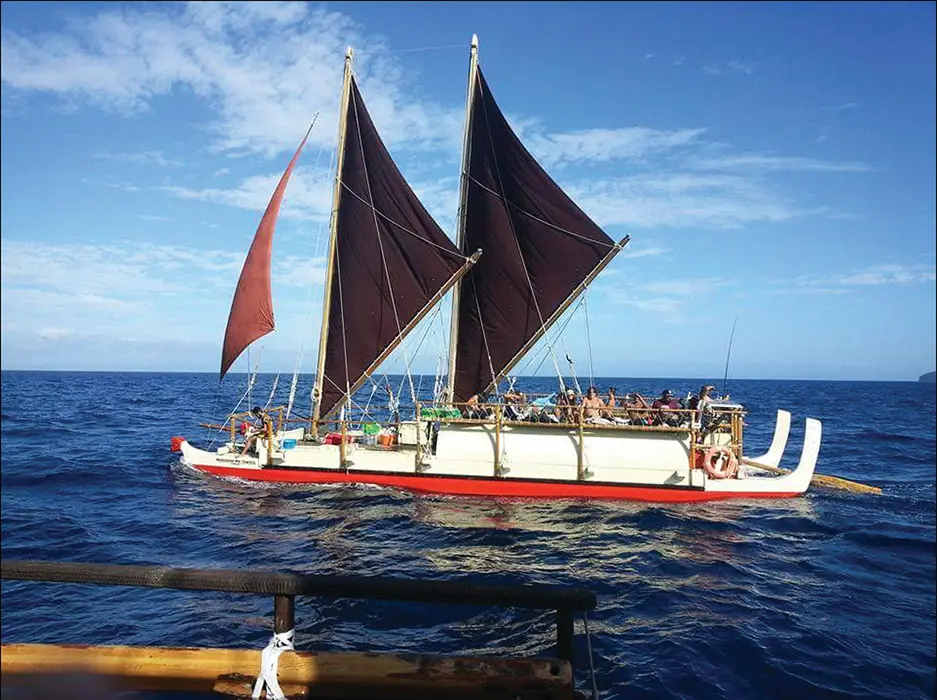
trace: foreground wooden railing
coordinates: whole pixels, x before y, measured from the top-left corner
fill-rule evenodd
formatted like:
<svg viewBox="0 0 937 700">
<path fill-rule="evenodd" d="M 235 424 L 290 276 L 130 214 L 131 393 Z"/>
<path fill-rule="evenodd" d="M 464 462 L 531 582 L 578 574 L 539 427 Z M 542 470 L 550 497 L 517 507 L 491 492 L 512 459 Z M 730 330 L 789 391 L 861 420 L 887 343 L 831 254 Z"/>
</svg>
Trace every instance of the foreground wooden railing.
<svg viewBox="0 0 937 700">
<path fill-rule="evenodd" d="M 574 614 L 595 609 L 596 597 L 590 591 L 545 585 L 498 586 L 465 582 L 410 580 L 375 577 L 324 576 L 252 571 L 33 561 L 3 560 L 0 564 L 3 580 L 13 580 L 146 587 L 274 595 L 274 632 L 281 633 L 294 628 L 295 596 L 308 596 L 508 607 L 556 610 L 556 659 L 472 658 L 396 654 L 284 652 L 279 663 L 281 685 L 291 693 L 306 694 L 341 693 L 343 697 L 409 697 L 421 696 L 533 698 L 572 697 Z M 75 671 L 105 676 L 119 688 L 198 692 L 211 691 L 247 696 L 260 668 L 261 650 L 203 649 L 152 647 L 90 647 L 71 645 L 3 644 L 1 656 L 3 683 L 34 680 L 46 674 Z M 478 695 L 485 688 L 491 693 Z"/>
</svg>

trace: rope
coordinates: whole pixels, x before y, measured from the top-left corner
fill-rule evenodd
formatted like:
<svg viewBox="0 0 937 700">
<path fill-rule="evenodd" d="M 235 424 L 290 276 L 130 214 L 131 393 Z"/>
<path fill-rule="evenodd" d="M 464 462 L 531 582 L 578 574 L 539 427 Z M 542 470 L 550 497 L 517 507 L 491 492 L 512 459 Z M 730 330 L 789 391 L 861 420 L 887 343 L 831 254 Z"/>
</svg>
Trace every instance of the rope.
<svg viewBox="0 0 937 700">
<path fill-rule="evenodd" d="M 583 305 L 585 320 L 587 346 L 590 370 L 590 386 L 595 386 L 595 377 L 593 361 L 593 356 L 591 342 L 591 337 L 589 321 L 589 317 L 586 298 L 587 298 L 588 287 L 583 291 Z"/>
<path fill-rule="evenodd" d="M 373 52 L 369 51 L 360 52 L 356 51 L 355 56 L 365 56 L 402 53 L 425 52 L 430 51 L 456 49 L 465 49 L 464 43 L 457 44 L 403 49 L 376 51 Z"/>
<path fill-rule="evenodd" d="M 483 341 L 492 379 L 495 384 L 494 388 L 496 395 L 498 388 L 488 341 L 484 323 L 481 323 L 482 315 L 478 301 L 478 296 L 474 277 L 473 275 L 471 281 L 473 289 L 473 299 L 474 299 L 482 332 Z"/>
<path fill-rule="evenodd" d="M 238 401 L 234 408 L 227 417 L 225 422 L 230 419 L 231 415 L 236 414 L 242 403 L 243 403 L 245 398 L 249 397 L 253 385 L 253 381 L 249 380 L 249 385 Z M 208 445 L 209 450 L 214 446 L 217 436 L 223 433 L 227 433 L 225 429 L 220 429 L 215 432 Z M 214 415 L 214 413 L 209 415 Z"/>
<path fill-rule="evenodd" d="M 504 195 L 492 190 L 480 182 L 470 175 L 467 176 L 480 187 L 500 199 L 511 208 L 524 215 L 558 232 L 566 234 L 587 242 L 593 244 L 603 246 L 609 249 L 615 248 L 617 244 L 613 243 L 606 243 L 602 241 L 597 241 L 582 235 L 555 225 L 525 210 L 507 199 Z"/>
<path fill-rule="evenodd" d="M 467 262 L 471 258 L 462 254 L 461 251 L 455 251 L 438 244 L 431 240 L 409 229 L 375 208 L 372 203 L 370 203 L 353 190 L 345 183 L 340 183 L 345 190 L 371 209 L 374 214 L 381 217 L 394 226 L 427 244 L 432 246 L 448 254 L 459 258 Z"/>
<path fill-rule="evenodd" d="M 270 405 L 273 401 L 278 384 L 279 376 L 278 372 L 273 382 L 270 394 L 264 407 L 265 411 Z"/>
<path fill-rule="evenodd" d="M 554 341 L 561 336 L 583 303 L 583 299 L 580 299 L 576 306 L 566 317 L 562 325 L 555 327 L 554 336 Z M 533 364 L 534 354 L 528 354 L 529 358 L 525 366 L 525 371 L 517 372 L 522 376 L 528 376 L 525 374 L 526 368 Z M 545 352 L 535 370 L 529 376 L 535 376 L 548 356 Z M 563 383 L 561 378 L 561 385 Z"/>
<path fill-rule="evenodd" d="M 253 687 L 252 700 L 259 700 L 263 689 L 267 690 L 266 697 L 271 700 L 285 700 L 285 696 L 278 682 L 278 658 L 285 651 L 294 649 L 293 641 L 294 635 L 294 628 L 284 632 L 274 634 L 267 646 L 263 649 L 261 661 L 261 671 Z"/>
<path fill-rule="evenodd" d="M 587 613 L 583 610 L 583 615 L 584 629 L 586 637 L 587 647 L 588 652 L 592 695 L 593 700 L 598 700 L 599 694 L 597 686 L 591 641 L 591 636 L 589 632 Z"/>
</svg>

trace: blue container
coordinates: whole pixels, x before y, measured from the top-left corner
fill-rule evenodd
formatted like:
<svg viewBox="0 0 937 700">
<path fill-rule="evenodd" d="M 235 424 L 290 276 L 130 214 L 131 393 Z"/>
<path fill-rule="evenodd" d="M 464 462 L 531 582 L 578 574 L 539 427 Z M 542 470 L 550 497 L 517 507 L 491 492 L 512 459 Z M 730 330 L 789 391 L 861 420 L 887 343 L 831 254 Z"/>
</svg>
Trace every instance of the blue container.
<svg viewBox="0 0 937 700">
<path fill-rule="evenodd" d="M 284 439 L 281 447 L 285 450 L 295 448 L 297 443 L 296 439 Z"/>
</svg>

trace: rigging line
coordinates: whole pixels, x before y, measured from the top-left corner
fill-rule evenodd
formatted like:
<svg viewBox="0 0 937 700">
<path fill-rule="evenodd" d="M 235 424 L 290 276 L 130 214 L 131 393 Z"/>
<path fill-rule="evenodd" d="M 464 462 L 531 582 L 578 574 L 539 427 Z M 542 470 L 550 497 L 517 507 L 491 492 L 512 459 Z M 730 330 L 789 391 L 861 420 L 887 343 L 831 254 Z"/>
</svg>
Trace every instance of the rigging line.
<svg viewBox="0 0 937 700">
<path fill-rule="evenodd" d="M 233 410 L 226 416 L 225 423 L 235 414 L 248 395 L 250 388 L 247 388 L 237 402 Z M 213 446 L 219 434 L 227 432 L 227 428 L 223 428 L 216 431 L 208 445 L 209 449 Z M 210 415 L 214 418 L 214 411 Z"/>
<path fill-rule="evenodd" d="M 574 237 L 592 244 L 605 247 L 610 250 L 616 247 L 616 243 L 606 243 L 602 241 L 597 241 L 593 239 L 563 228 L 549 222 L 525 210 L 518 205 L 507 199 L 505 195 L 499 193 L 487 187 L 469 174 L 466 175 L 480 187 L 503 201 L 509 206 L 518 212 L 532 219 L 557 231 Z"/>
<path fill-rule="evenodd" d="M 384 272 L 390 294 L 390 299 L 397 331 L 397 338 L 401 337 L 402 331 L 392 281 L 390 276 L 377 215 L 377 210 L 374 204 L 373 195 L 361 135 L 357 101 L 356 99 L 352 101 L 355 114 L 356 130 L 358 134 L 360 156 L 362 160 L 366 186 L 375 228 L 375 234 L 379 247 Z M 410 385 L 411 395 L 415 401 L 415 389 L 408 369 L 407 376 Z M 346 371 L 346 383 L 348 378 Z"/>
<path fill-rule="evenodd" d="M 588 286 L 583 291 L 583 298 L 584 302 L 583 306 L 584 310 L 586 334 L 587 346 L 589 360 L 590 378 L 590 386 L 595 386 L 595 376 L 593 362 L 593 356 L 591 342 L 591 336 L 590 329 L 588 308 L 586 300 L 588 291 Z"/>
<path fill-rule="evenodd" d="M 480 323 L 485 350 L 494 387 L 495 395 L 498 396 L 498 383 L 497 383 L 487 337 L 484 325 L 481 321 L 482 317 L 481 311 L 478 302 L 478 297 L 474 275 L 471 280 L 473 291 L 472 296 L 475 302 L 476 309 Z"/>
<path fill-rule="evenodd" d="M 464 261 L 468 261 L 471 258 L 462 254 L 461 251 L 452 251 L 417 233 L 400 224 L 385 214 L 379 211 L 376 207 L 351 189 L 344 181 L 341 186 L 349 193 L 371 209 L 376 216 L 379 216 L 402 231 L 411 235 L 425 243 Z"/>
<path fill-rule="evenodd" d="M 464 49 L 464 43 L 458 44 L 435 46 L 410 48 L 406 49 L 390 49 L 382 51 L 364 52 L 356 52 L 355 56 L 368 56 L 388 54 L 422 52 L 453 49 Z"/>
<path fill-rule="evenodd" d="M 266 403 L 264 407 L 265 411 L 269 407 L 273 400 L 278 385 L 279 375 L 281 374 L 277 373 L 273 382 L 271 392 Z"/>
<path fill-rule="evenodd" d="M 406 370 L 408 377 L 411 370 L 412 364 L 415 361 L 416 355 L 419 351 L 424 343 L 429 332 L 433 327 L 433 322 L 439 314 L 441 309 L 441 305 L 437 305 L 424 329 L 423 334 L 409 358 L 408 359 L 406 351 L 404 351 L 404 359 Z M 416 403 L 416 398 L 414 394 L 413 402 Z M 403 383 L 401 382 L 401 388 Z"/>
<path fill-rule="evenodd" d="M 582 300 L 580 300 L 569 315 L 567 315 L 561 327 L 554 331 L 554 341 L 561 336 L 571 321 L 575 314 L 582 305 Z M 544 355 L 537 367 L 533 373 L 535 376 L 547 358 L 547 353 L 544 353 Z"/>
<path fill-rule="evenodd" d="M 305 341 L 301 339 L 297 354 L 287 407 L 286 418 L 290 417 L 294 403 L 305 347 Z M 311 326 L 313 291 L 315 287 L 313 276 L 310 276 L 305 303 L 305 312 L 302 330 L 301 338 L 305 338 L 306 330 Z M 322 232 L 323 220 L 320 219 L 316 233 L 315 244 L 313 252 L 313 263 L 318 259 L 322 240 Z M 319 148 L 317 152 L 314 170 L 318 170 L 323 149 Z M 331 171 L 335 150 L 335 146 L 330 151 L 330 155 L 327 176 Z"/>
<path fill-rule="evenodd" d="M 722 396 L 726 396 L 727 378 L 728 374 L 729 362 L 734 335 L 738 319 L 737 315 L 734 320 L 727 351 L 727 355 L 724 376 Z"/>
<path fill-rule="evenodd" d="M 515 225 L 509 209 L 508 218 L 514 240 L 532 299 L 540 321 L 542 331 L 545 336 L 547 329 L 529 274 L 517 236 Z M 502 199 L 507 203 L 507 199 L 504 195 L 504 187 L 497 155 L 494 148 L 486 105 L 483 98 L 481 104 L 489 140 L 489 144 L 495 167 Z M 559 366 L 551 346 L 555 368 L 559 377 L 560 375 Z M 483 89 L 480 83 L 478 88 Z"/>
</svg>

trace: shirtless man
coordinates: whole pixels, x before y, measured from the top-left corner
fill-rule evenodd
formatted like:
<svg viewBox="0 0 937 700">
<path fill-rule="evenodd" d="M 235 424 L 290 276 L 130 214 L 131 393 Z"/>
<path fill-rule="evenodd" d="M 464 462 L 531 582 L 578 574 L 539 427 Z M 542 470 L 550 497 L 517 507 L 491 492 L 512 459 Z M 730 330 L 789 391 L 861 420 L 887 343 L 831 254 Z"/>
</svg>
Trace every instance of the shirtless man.
<svg viewBox="0 0 937 700">
<path fill-rule="evenodd" d="M 582 404 L 584 411 L 584 417 L 587 419 L 596 419 L 601 418 L 602 411 L 605 407 L 605 403 L 598 395 L 596 387 L 592 386 L 587 391 L 586 396 L 582 399 Z"/>
</svg>

